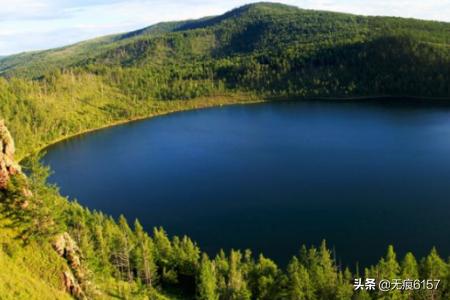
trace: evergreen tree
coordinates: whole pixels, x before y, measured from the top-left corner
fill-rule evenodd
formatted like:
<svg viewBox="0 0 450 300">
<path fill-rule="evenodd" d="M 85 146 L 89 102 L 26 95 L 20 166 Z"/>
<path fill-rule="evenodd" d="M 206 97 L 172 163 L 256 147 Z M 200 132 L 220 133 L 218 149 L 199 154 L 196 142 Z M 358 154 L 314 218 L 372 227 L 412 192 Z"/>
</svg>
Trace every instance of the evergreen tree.
<svg viewBox="0 0 450 300">
<path fill-rule="evenodd" d="M 447 280 L 449 273 L 449 266 L 445 262 L 439 255 L 436 249 L 437 248 L 433 248 L 428 256 L 422 260 L 421 264 L 422 274 L 422 278 L 426 280 L 441 280 L 441 282 L 438 289 L 432 289 L 426 290 L 426 296 L 430 299 L 442 299 L 442 295 L 449 294 L 449 286 Z"/>
<path fill-rule="evenodd" d="M 401 264 L 401 276 L 399 276 L 403 279 L 418 279 L 419 277 L 419 273 L 418 264 L 414 256 L 411 252 L 408 252 L 405 256 Z"/>
<path fill-rule="evenodd" d="M 380 261 L 379 266 L 379 277 L 380 279 L 384 279 L 391 280 L 399 277 L 400 270 L 400 266 L 397 260 L 396 254 L 392 245 L 391 244 L 388 248 L 385 258 Z"/>
<path fill-rule="evenodd" d="M 176 264 L 179 272 L 184 275 L 193 276 L 197 273 L 199 263 L 200 255 L 200 251 L 196 244 L 190 239 L 185 235 L 181 240 L 177 237 L 174 237 L 172 244 L 173 244 L 173 259 L 177 262 Z"/>
<path fill-rule="evenodd" d="M 335 265 L 331 257 L 331 254 L 326 245 L 326 241 L 322 241 L 321 245 L 318 251 L 311 249 L 310 258 L 310 265 L 311 279 L 314 283 L 317 290 L 317 294 L 320 299 L 327 299 L 332 297 L 335 293 L 336 286 L 337 282 L 337 274 Z"/>
<path fill-rule="evenodd" d="M 314 300 L 318 299 L 315 294 L 315 287 L 305 266 L 300 263 L 297 257 L 294 257 L 289 264 L 287 269 L 289 281 L 288 286 L 288 294 L 290 300 Z"/>
<path fill-rule="evenodd" d="M 165 282 L 174 284 L 178 282 L 178 275 L 176 269 L 175 271 L 176 263 L 174 256 L 174 250 L 172 244 L 169 239 L 166 232 L 161 228 L 154 228 L 153 235 L 156 256 L 155 259 L 161 271 L 161 280 Z"/>
<path fill-rule="evenodd" d="M 227 283 L 226 282 L 229 271 L 229 264 L 228 259 L 224 251 L 221 249 L 214 259 L 214 264 L 216 268 L 217 287 L 220 295 L 225 295 L 226 293 L 227 287 Z"/>
<path fill-rule="evenodd" d="M 378 283 L 381 280 L 388 280 L 392 282 L 394 280 L 399 279 L 400 271 L 400 266 L 397 260 L 396 254 L 392 245 L 389 245 L 385 258 L 381 259 L 377 267 L 377 274 L 376 278 Z M 402 299 L 402 295 L 400 289 L 394 289 L 388 292 L 384 291 L 377 291 L 378 299 L 386 299 L 393 300 Z"/>
<path fill-rule="evenodd" d="M 260 300 L 265 299 L 269 300 L 276 299 L 278 291 L 278 284 L 280 284 L 280 278 L 281 274 L 276 264 L 271 260 L 266 258 L 261 254 L 259 258 L 257 263 L 252 263 L 252 268 L 249 277 L 249 287 L 251 288 L 253 299 L 257 299 Z"/>
<path fill-rule="evenodd" d="M 347 267 L 343 272 L 339 272 L 338 275 L 337 283 L 336 296 L 336 300 L 344 300 L 351 299 L 353 295 L 354 285 L 353 287 L 352 280 L 352 275 L 349 269 Z"/>
<path fill-rule="evenodd" d="M 156 266 L 154 260 L 154 247 L 153 242 L 144 230 L 142 226 L 138 220 L 135 220 L 134 228 L 134 232 L 136 240 L 136 246 L 133 252 L 133 260 L 137 274 L 137 275 L 141 280 L 147 287 L 151 287 L 154 285 L 156 276 Z"/>
<path fill-rule="evenodd" d="M 112 262 L 115 267 L 119 272 L 120 278 L 126 281 L 131 282 L 133 278 L 131 266 L 130 255 L 133 247 L 132 242 L 131 230 L 124 216 L 122 214 L 119 218 L 118 227 L 115 231 L 113 236 L 112 245 Z"/>
<path fill-rule="evenodd" d="M 219 296 L 217 292 L 217 286 L 215 266 L 213 262 L 211 262 L 206 254 L 203 254 L 202 257 L 198 279 L 197 287 L 198 293 L 197 299 L 202 300 L 218 300 Z"/>
<path fill-rule="evenodd" d="M 230 254 L 229 261 L 229 268 L 226 292 L 223 299 L 230 300 L 244 300 L 251 299 L 251 293 L 248 288 L 245 276 L 242 271 L 241 267 L 241 263 L 242 255 L 240 251 L 236 251 L 232 250 Z"/>
<path fill-rule="evenodd" d="M 401 264 L 401 273 L 400 278 L 403 280 L 415 280 L 420 278 L 419 275 L 419 271 L 418 264 L 414 256 L 411 252 L 408 252 L 405 256 Z M 409 290 L 406 290 L 402 293 L 404 294 L 404 298 L 409 300 L 414 296 L 412 295 L 418 296 L 419 292 L 417 292 Z"/>
</svg>

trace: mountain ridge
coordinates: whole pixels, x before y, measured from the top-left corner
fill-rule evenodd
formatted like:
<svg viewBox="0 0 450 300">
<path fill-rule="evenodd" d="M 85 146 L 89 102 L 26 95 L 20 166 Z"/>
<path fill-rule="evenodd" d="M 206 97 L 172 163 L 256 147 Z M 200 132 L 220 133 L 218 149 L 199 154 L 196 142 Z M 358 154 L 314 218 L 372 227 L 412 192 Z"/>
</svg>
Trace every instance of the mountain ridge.
<svg viewBox="0 0 450 300">
<path fill-rule="evenodd" d="M 163 22 L 139 29 L 134 31 L 98 37 L 66 46 L 41 51 L 25 52 L 8 56 L 0 59 L 0 75 L 7 76 L 24 74 L 29 69 L 43 69 L 43 65 L 58 68 L 65 68 L 79 64 L 83 61 L 100 56 L 117 48 L 147 40 L 160 36 L 174 34 L 178 32 L 191 32 L 197 30 L 214 30 L 226 21 L 229 26 L 239 21 L 247 23 L 240 26 L 261 26 L 279 16 L 290 17 L 298 23 L 313 21 L 319 22 L 324 19 L 330 22 L 330 26 L 338 26 L 343 22 L 356 22 L 356 26 L 365 27 L 367 31 L 378 30 L 383 27 L 383 22 L 404 23 L 412 22 L 418 29 L 407 29 L 417 32 L 421 30 L 427 32 L 427 28 L 440 27 L 448 31 L 449 23 L 434 21 L 427 21 L 390 17 L 366 17 L 344 13 L 338 13 L 325 11 L 307 10 L 292 6 L 269 2 L 261 2 L 246 5 L 236 8 L 221 15 L 206 17 L 194 20 Z M 40 75 L 44 72 L 35 72 L 35 75 Z M 280 17 L 276 22 L 283 22 Z"/>
</svg>

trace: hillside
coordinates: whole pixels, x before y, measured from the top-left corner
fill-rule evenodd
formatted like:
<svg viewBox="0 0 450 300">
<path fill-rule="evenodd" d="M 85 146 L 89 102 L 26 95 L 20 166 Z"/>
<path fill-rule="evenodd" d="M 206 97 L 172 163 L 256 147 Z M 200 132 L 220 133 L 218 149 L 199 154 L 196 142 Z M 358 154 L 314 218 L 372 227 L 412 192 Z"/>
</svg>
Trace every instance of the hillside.
<svg viewBox="0 0 450 300">
<path fill-rule="evenodd" d="M 338 265 L 324 241 L 318 248 L 303 247 L 284 270 L 262 255 L 253 256 L 249 251 L 238 250 L 208 258 L 189 237 L 169 237 L 163 229 L 155 229 L 152 234 L 147 234 L 137 220 L 132 227 L 124 217 L 114 220 L 100 212 L 93 212 L 61 196 L 57 188 L 46 183 L 49 170 L 41 166 L 33 153 L 54 142 L 87 131 L 128 121 L 181 110 L 219 105 L 283 99 L 366 97 L 391 95 L 450 99 L 450 24 L 401 18 L 367 17 L 338 13 L 306 10 L 280 4 L 260 3 L 241 7 L 221 15 L 192 20 L 162 23 L 131 32 L 102 37 L 56 49 L 18 54 L 0 59 L 0 119 L 4 119 L 6 126 L 0 121 L 0 299 L 65 299 L 72 296 L 81 299 L 342 299 L 430 299 L 449 299 L 450 264 L 440 257 L 434 248 L 426 258 L 417 259 L 410 253 L 403 258 L 397 258 L 392 246 L 377 265 L 355 272 Z M 363 275 L 377 278 L 441 278 L 443 287 L 437 291 L 395 291 L 384 294 L 353 291 L 353 278 Z M 21 158 L 26 172 L 22 172 L 15 162 Z"/>
<path fill-rule="evenodd" d="M 227 89 L 243 89 L 261 92 L 297 94 L 303 95 L 392 94 L 407 94 L 434 96 L 449 96 L 448 86 L 436 86 L 435 81 L 441 82 L 448 78 L 450 44 L 448 23 L 385 17 L 366 17 L 337 13 L 305 10 L 280 4 L 260 3 L 238 8 L 223 15 L 195 20 L 157 24 L 137 31 L 100 38 L 57 49 L 40 52 L 18 54 L 0 61 L 0 72 L 7 77 L 15 75 L 36 78 L 56 69 L 76 67 L 98 72 L 108 66 L 113 73 L 118 66 L 140 69 L 139 79 L 168 81 L 172 77 L 183 77 L 190 80 L 222 81 Z M 180 95 L 161 95 L 154 91 L 153 96 L 157 98 L 176 98 Z M 170 73 L 160 78 L 152 78 L 151 73 Z M 307 90 L 300 89 L 299 85 L 308 86 Z M 417 73 L 422 75 L 418 78 L 410 78 Z M 438 73 L 445 78 L 434 77 Z M 427 88 L 431 83 L 433 90 Z"/>
</svg>

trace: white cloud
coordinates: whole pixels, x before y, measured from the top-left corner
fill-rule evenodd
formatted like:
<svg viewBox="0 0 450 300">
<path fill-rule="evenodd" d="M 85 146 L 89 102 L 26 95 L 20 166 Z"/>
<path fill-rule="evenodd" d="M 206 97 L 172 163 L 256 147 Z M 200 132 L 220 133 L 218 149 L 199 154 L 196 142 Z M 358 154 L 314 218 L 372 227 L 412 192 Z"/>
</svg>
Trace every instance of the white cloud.
<svg viewBox="0 0 450 300">
<path fill-rule="evenodd" d="M 308 8 L 329 10 L 356 13 L 354 14 L 371 15 L 396 16 L 434 20 L 450 21 L 450 0 L 398 0 L 394 1 L 390 0 L 367 1 L 347 0 L 315 0 L 306 0 L 304 1 L 297 1 L 304 4 L 303 7 Z"/>
<path fill-rule="evenodd" d="M 223 1 L 201 0 L 77 0 L 0 0 L 0 55 L 32 50 L 50 48 L 60 46 L 101 35 L 128 31 L 141 28 L 162 21 L 187 19 L 220 14 L 228 10 L 244 4 L 258 1 L 233 0 Z M 304 8 L 337 11 L 368 15 L 384 15 L 408 17 L 436 20 L 450 21 L 450 0 L 399 0 L 395 1 L 381 0 L 285 0 L 280 2 Z"/>
</svg>

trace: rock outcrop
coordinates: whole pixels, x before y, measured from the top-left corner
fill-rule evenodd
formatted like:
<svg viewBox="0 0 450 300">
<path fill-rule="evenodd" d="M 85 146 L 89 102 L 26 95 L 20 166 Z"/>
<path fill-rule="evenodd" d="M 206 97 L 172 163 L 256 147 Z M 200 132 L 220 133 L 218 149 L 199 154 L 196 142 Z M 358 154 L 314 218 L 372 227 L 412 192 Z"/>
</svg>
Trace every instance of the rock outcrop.
<svg viewBox="0 0 450 300">
<path fill-rule="evenodd" d="M 0 192 L 8 197 L 13 199 L 14 208 L 27 209 L 34 197 L 29 187 L 26 176 L 22 171 L 20 167 L 14 160 L 15 147 L 13 139 L 3 120 L 0 120 Z M 65 259 L 68 265 L 67 270 L 62 273 L 62 277 L 65 288 L 71 295 L 77 299 L 87 299 L 84 289 L 88 284 L 86 277 L 87 272 L 81 263 L 82 256 L 80 251 L 75 242 L 68 233 L 63 233 L 55 236 L 52 245 L 58 255 Z M 20 176 L 21 182 L 21 187 L 18 193 L 8 194 L 10 192 L 8 183 L 14 176 Z M 40 202 L 34 202 L 35 205 Z"/>
<path fill-rule="evenodd" d="M 75 242 L 68 233 L 63 233 L 57 236 L 56 236 L 53 243 L 53 247 L 58 254 L 66 260 L 70 268 L 70 270 L 63 271 L 64 285 L 68 292 L 77 299 L 87 299 L 87 298 L 83 290 L 82 285 L 86 285 L 86 272 L 83 268 L 81 264 L 81 259 L 82 257 L 80 249 L 77 246 Z"/>
<path fill-rule="evenodd" d="M 16 174 L 21 172 L 20 166 L 14 161 L 15 145 L 10 133 L 5 125 L 4 121 L 0 119 L 0 190 L 6 188 L 10 177 Z"/>
</svg>

